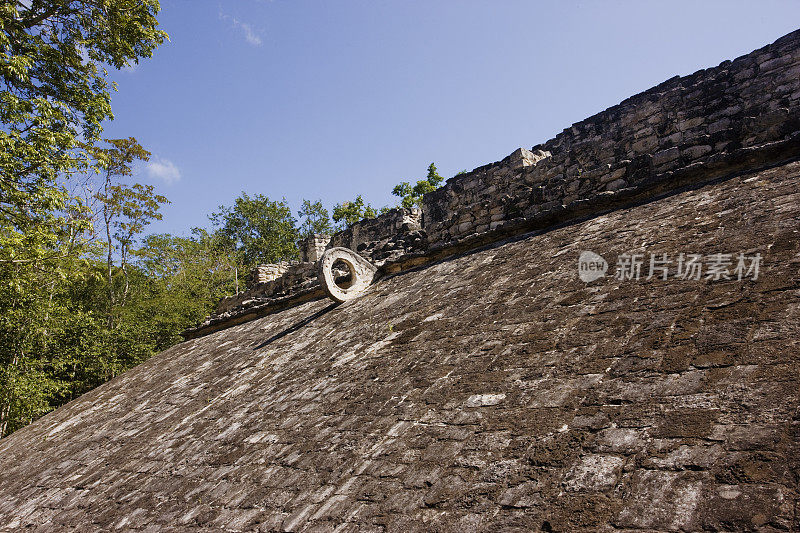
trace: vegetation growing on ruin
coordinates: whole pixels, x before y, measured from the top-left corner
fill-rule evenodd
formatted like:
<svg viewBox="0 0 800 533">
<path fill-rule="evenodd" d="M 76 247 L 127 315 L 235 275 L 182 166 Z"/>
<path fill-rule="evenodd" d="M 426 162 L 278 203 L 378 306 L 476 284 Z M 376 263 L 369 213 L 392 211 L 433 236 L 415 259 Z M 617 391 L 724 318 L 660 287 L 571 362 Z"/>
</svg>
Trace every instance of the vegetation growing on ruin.
<svg viewBox="0 0 800 533">
<path fill-rule="evenodd" d="M 413 186 L 408 182 L 402 182 L 394 187 L 392 194 L 401 198 L 400 205 L 405 208 L 410 208 L 414 206 L 421 207 L 422 196 L 426 193 L 431 192 L 437 189 L 443 181 L 443 177 L 439 175 L 435 165 L 432 161 L 427 170 L 427 174 L 425 179 L 416 181 Z"/>
<path fill-rule="evenodd" d="M 361 220 L 365 219 L 374 218 L 378 215 L 378 211 L 369 204 L 365 204 L 362 195 L 358 195 L 353 201 L 344 202 L 335 206 L 333 210 L 333 221 L 337 223 L 337 229 L 343 229 L 352 225 Z"/>
</svg>

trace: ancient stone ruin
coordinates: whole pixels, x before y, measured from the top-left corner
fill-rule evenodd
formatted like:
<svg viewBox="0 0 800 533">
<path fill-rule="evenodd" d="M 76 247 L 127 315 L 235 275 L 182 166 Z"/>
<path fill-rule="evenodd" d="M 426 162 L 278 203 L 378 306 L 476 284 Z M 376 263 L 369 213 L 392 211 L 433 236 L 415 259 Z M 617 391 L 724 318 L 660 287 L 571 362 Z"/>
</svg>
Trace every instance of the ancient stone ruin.
<svg viewBox="0 0 800 533">
<path fill-rule="evenodd" d="M 336 302 L 341 303 L 358 297 L 371 285 L 377 272 L 377 268 L 352 250 L 341 247 L 335 247 L 325 251 L 318 263 L 318 273 L 317 278 L 327 295 Z"/>
<path fill-rule="evenodd" d="M 221 302 L 217 312 L 172 348 L 0 441 L 0 527 L 5 530 L 414 531 L 799 531 L 800 396 L 800 30 L 746 56 L 666 82 L 572 126 L 549 141 L 451 179 L 442 188 L 424 196 L 421 210 L 397 209 L 331 236 L 313 236 L 302 244 L 302 261 L 257 270 L 247 291 Z"/>
</svg>

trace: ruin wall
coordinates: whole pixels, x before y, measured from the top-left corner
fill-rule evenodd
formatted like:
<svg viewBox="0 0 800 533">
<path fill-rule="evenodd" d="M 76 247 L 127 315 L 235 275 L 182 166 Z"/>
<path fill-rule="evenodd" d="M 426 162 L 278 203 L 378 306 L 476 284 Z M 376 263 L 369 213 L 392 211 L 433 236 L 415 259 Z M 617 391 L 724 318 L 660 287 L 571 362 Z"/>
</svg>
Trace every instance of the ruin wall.
<svg viewBox="0 0 800 533">
<path fill-rule="evenodd" d="M 546 229 L 731 176 L 741 171 L 768 166 L 800 156 L 800 29 L 752 53 L 684 77 L 677 76 L 569 127 L 552 139 L 529 150 L 520 148 L 504 159 L 449 179 L 444 186 L 423 196 L 421 210 L 397 208 L 375 218 L 363 220 L 330 237 L 327 247 L 341 246 L 352 249 L 380 268 L 381 273 L 393 273 L 517 234 Z M 223 300 L 218 310 L 200 326 L 184 334 L 188 339 L 240 322 L 246 315 L 255 318 L 290 305 L 294 297 L 299 301 L 323 296 L 314 266 L 318 253 L 312 251 L 328 238 L 311 235 L 312 242 L 301 243 L 302 261 L 289 266 L 281 278 L 251 286 L 246 292 Z"/>
<path fill-rule="evenodd" d="M 737 161 L 751 166 L 760 149 L 784 150 L 795 153 L 800 120 L 800 31 L 796 31 L 763 48 L 741 57 L 684 77 L 676 77 L 571 126 L 552 139 L 528 152 L 537 158 L 526 158 L 517 152 L 502 161 L 481 167 L 448 180 L 445 186 L 423 198 L 423 225 L 430 243 L 441 245 L 475 234 L 497 229 L 517 219 L 547 219 L 597 206 L 599 210 L 614 196 L 630 197 L 633 192 L 657 189 L 661 191 L 711 177 L 708 171 L 717 168 L 726 173 Z M 777 156 L 771 152 L 763 157 L 772 160 Z"/>
</svg>

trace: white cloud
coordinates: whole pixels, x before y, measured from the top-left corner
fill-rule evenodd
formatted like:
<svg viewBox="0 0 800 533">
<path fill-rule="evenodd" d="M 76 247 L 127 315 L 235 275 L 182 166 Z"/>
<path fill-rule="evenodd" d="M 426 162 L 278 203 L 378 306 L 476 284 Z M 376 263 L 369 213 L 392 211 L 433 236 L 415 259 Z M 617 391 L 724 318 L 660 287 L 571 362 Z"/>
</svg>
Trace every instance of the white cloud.
<svg viewBox="0 0 800 533">
<path fill-rule="evenodd" d="M 261 38 L 256 33 L 250 25 L 246 23 L 241 23 L 234 19 L 234 24 L 242 28 L 244 32 L 246 41 L 250 44 L 256 46 L 261 46 L 262 42 Z"/>
<path fill-rule="evenodd" d="M 230 22 L 234 28 L 236 28 L 242 32 L 245 39 L 251 46 L 261 46 L 262 40 L 257 30 L 249 23 L 243 22 L 232 16 L 224 14 L 221 11 L 219 15 L 220 20 Z"/>
<path fill-rule="evenodd" d="M 174 163 L 167 159 L 155 157 L 145 164 L 145 169 L 149 178 L 163 181 L 167 184 L 175 183 L 181 179 L 181 173 L 177 166 Z"/>
</svg>

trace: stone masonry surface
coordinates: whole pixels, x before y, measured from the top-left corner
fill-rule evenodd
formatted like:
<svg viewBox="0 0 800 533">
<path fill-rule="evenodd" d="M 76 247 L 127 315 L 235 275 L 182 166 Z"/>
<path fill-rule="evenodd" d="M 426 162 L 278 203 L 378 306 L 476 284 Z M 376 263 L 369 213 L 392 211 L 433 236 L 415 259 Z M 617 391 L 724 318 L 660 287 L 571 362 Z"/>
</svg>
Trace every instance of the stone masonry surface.
<svg viewBox="0 0 800 533">
<path fill-rule="evenodd" d="M 437 254 L 467 249 L 516 234 L 598 214 L 666 192 L 697 185 L 740 171 L 800 155 L 800 29 L 755 52 L 684 77 L 676 77 L 574 125 L 551 140 L 530 150 L 519 149 L 503 160 L 452 178 L 441 188 L 423 197 L 422 211 L 397 209 L 374 219 L 365 220 L 333 236 L 327 246 L 343 246 L 353 249 L 386 272 L 396 272 L 426 262 Z M 296 267 L 282 283 L 260 285 L 223 302 L 218 312 L 186 337 L 193 337 L 283 308 L 295 295 L 302 300 L 323 294 L 314 278 L 303 279 L 298 273 L 313 273 L 313 267 Z M 312 261 L 305 250 L 320 242 L 301 244 L 305 260 Z"/>
<path fill-rule="evenodd" d="M 280 277 L 287 271 L 289 264 L 287 263 L 279 263 L 277 264 L 270 264 L 260 265 L 251 272 L 249 282 L 250 286 L 262 283 L 266 283 L 274 280 Z"/>
<path fill-rule="evenodd" d="M 459 531 L 797 531 L 800 446 L 800 162 L 751 173 L 546 232 L 524 236 L 385 278 L 369 288 L 362 297 L 338 306 L 318 299 L 179 344 L 0 441 L 0 530 L 7 531 Z M 622 253 L 760 253 L 764 259 L 758 279 L 715 281 L 604 278 L 587 285 L 577 278 L 577 258 L 584 249 L 597 252 L 613 265 Z"/>
<path fill-rule="evenodd" d="M 399 209 L 303 246 L 303 262 L 286 265 L 284 273 L 220 304 L 218 311 L 181 343 L 0 441 L 0 531 L 621 531 L 799 531 L 800 522 L 800 30 L 737 60 L 662 84 L 569 128 L 552 140 L 457 177 L 423 198 L 421 211 Z M 324 298 L 314 264 L 323 246 L 351 248 L 379 267 L 380 277 L 359 298 L 337 305 Z M 762 257 L 758 279 L 646 279 L 649 254 Z M 607 276 L 587 284 L 578 278 L 578 257 L 589 250 L 612 265 L 639 253 L 644 259 L 640 280 Z"/>
</svg>

